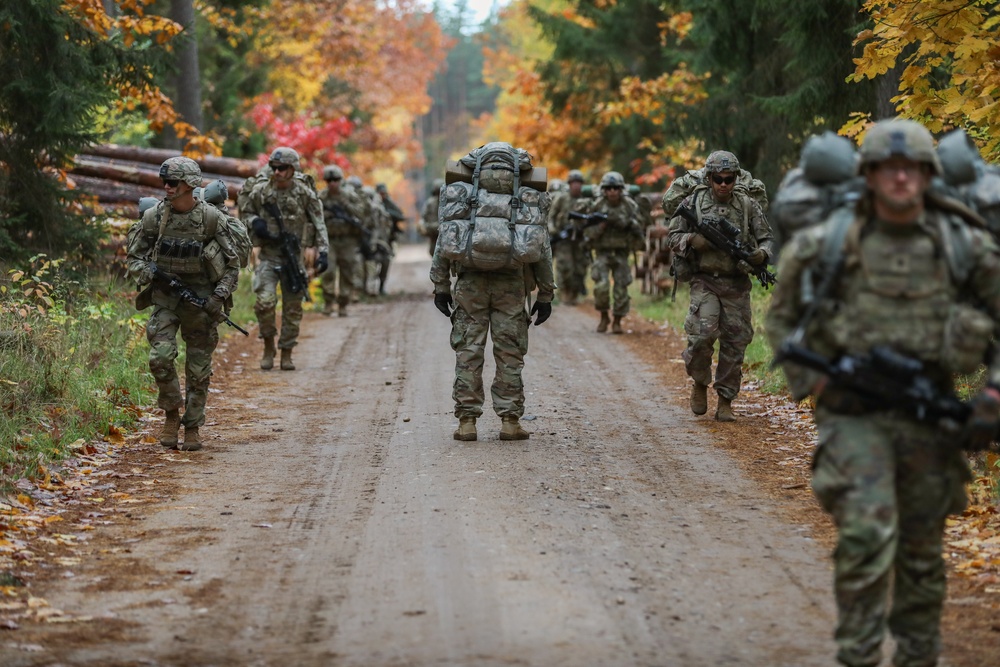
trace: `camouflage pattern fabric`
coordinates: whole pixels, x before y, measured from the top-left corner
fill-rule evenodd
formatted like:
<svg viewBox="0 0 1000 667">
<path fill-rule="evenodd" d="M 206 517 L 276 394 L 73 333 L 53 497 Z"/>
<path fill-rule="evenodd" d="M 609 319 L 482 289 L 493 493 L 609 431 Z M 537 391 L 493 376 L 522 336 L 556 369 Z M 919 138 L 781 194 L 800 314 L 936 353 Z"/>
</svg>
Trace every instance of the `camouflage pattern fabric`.
<svg viewBox="0 0 1000 667">
<path fill-rule="evenodd" d="M 167 411 L 178 410 L 183 406 L 182 426 L 197 428 L 205 423 L 205 410 L 212 371 L 212 356 L 219 340 L 217 325 L 200 308 L 182 301 L 173 309 L 160 306 L 155 308 L 146 326 L 146 336 L 150 346 L 149 366 L 159 391 L 157 406 Z M 178 331 L 185 344 L 185 394 L 183 398 L 175 362 L 178 355 L 177 335 Z"/>
<path fill-rule="evenodd" d="M 430 255 L 433 255 L 437 239 L 439 227 L 439 221 L 438 217 L 439 207 L 439 199 L 437 195 L 432 195 L 427 198 L 424 204 L 421 215 L 424 232 L 428 238 Z"/>
<path fill-rule="evenodd" d="M 748 277 L 718 278 L 704 274 L 696 274 L 691 282 L 691 304 L 684 323 L 684 329 L 687 336 L 687 346 L 682 354 L 687 374 L 697 383 L 706 386 L 712 385 L 712 365 L 715 343 L 719 341 L 718 363 L 716 368 L 714 388 L 720 396 L 731 401 L 738 395 L 741 386 L 742 364 L 746 348 L 753 339 L 754 332 L 751 321 L 750 291 L 751 285 Z"/>
<path fill-rule="evenodd" d="M 592 199 L 582 196 L 574 197 L 567 191 L 561 191 L 554 195 L 549 211 L 549 233 L 553 235 L 557 234 L 572 224 L 578 228 L 576 239 L 567 239 L 556 244 L 553 250 L 556 266 L 557 283 L 569 302 L 586 293 L 586 276 L 592 260 L 592 252 L 584 241 L 583 234 L 579 229 L 578 221 L 568 218 L 569 211 L 584 212 Z"/>
<path fill-rule="evenodd" d="M 340 306 L 345 306 L 349 304 L 360 279 L 358 247 L 357 239 L 350 237 L 335 237 L 331 242 L 331 247 L 329 259 L 329 266 L 325 272 L 320 275 L 323 296 L 325 303 L 330 304 L 335 302 Z"/>
<path fill-rule="evenodd" d="M 276 313 L 278 295 L 278 288 L 281 283 L 281 274 L 283 262 L 268 258 L 260 258 L 254 272 L 252 286 L 256 298 L 254 308 L 259 325 L 258 337 L 262 339 L 278 337 Z M 282 307 L 281 330 L 277 345 L 279 349 L 290 349 L 296 347 L 303 311 L 304 294 L 292 292 L 281 287 L 281 303 Z"/>
<path fill-rule="evenodd" d="M 940 649 L 939 620 L 946 587 L 941 542 L 945 514 L 963 510 L 969 470 L 951 435 L 890 410 L 859 410 L 856 403 L 842 400 L 844 391 L 826 389 L 817 399 L 816 419 L 821 440 L 814 459 L 813 491 L 838 525 L 834 583 L 839 615 L 836 633 L 840 661 L 846 665 L 876 665 L 886 623 L 898 643 L 894 665 L 910 667 L 935 666 Z M 940 231 L 949 221 L 962 226 L 960 219 L 929 205 L 923 216 L 905 230 L 889 229 L 867 216 L 856 217 L 844 243 L 845 267 L 831 296 L 820 303 L 814 322 L 807 328 L 805 346 L 825 356 L 865 351 L 880 343 L 920 359 L 942 389 L 951 389 L 952 376 L 939 366 L 944 339 L 942 323 L 949 311 L 934 304 L 943 298 L 981 304 L 990 318 L 1000 323 L 1000 252 L 986 231 L 966 226 L 971 241 L 964 257 L 969 277 L 956 282 L 941 257 L 960 255 Z M 814 283 L 825 276 L 819 268 L 825 241 L 837 217 L 797 233 L 782 255 L 765 329 L 775 350 L 797 326 L 806 308 L 802 298 L 803 274 L 813 270 Z M 794 397 L 810 395 L 819 376 L 788 364 L 784 368 Z M 894 311 L 887 309 L 893 300 L 884 295 L 881 308 L 873 299 L 888 285 L 907 286 Z M 987 380 L 994 384 L 1000 381 L 1000 357 L 994 340 Z M 843 310 L 851 321 L 829 317 Z"/>
<path fill-rule="evenodd" d="M 623 196 L 616 204 L 612 204 L 605 196 L 598 196 L 588 207 L 588 213 L 601 212 L 607 214 L 608 218 L 606 222 L 588 228 L 584 233 L 588 243 L 594 250 L 594 257 L 591 269 L 591 277 L 594 282 L 595 309 L 601 311 L 611 309 L 612 290 L 614 298 L 614 316 L 623 317 L 629 312 L 630 300 L 627 288 L 633 279 L 628 257 L 635 241 L 642 233 L 639 221 L 639 207 L 631 198 Z"/>
<path fill-rule="evenodd" d="M 628 292 L 628 287 L 633 280 L 632 271 L 629 262 L 630 251 L 623 249 L 601 249 L 596 252 L 591 268 L 591 277 L 594 282 L 593 292 L 595 309 L 599 311 L 612 310 L 612 295 L 613 297 L 613 316 L 621 318 L 628 314 L 630 307 L 630 296 Z"/>
</svg>

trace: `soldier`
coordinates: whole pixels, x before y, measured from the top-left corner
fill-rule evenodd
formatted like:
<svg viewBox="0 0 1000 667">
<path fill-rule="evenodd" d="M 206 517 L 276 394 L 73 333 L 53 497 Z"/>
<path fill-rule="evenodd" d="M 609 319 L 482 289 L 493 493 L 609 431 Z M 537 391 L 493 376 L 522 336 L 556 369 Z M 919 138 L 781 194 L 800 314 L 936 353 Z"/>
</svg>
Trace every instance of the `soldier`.
<svg viewBox="0 0 1000 667">
<path fill-rule="evenodd" d="M 443 179 L 435 179 L 430 194 L 424 204 L 421 215 L 423 233 L 428 237 L 430 254 L 433 256 L 439 230 L 439 222 L 438 218 L 439 204 L 439 197 L 442 187 L 445 185 Z"/>
<path fill-rule="evenodd" d="M 270 177 L 257 183 L 246 198 L 245 207 L 240 210 L 241 217 L 251 231 L 254 245 L 260 249 L 252 285 L 256 296 L 254 309 L 259 322 L 259 336 L 264 340 L 264 349 L 260 364 L 260 369 L 269 370 L 273 367 L 275 352 L 277 289 L 281 282 L 282 316 L 278 347 L 281 351 L 280 366 L 281 370 L 295 370 L 291 350 L 296 346 L 302 315 L 302 302 L 308 293 L 308 279 L 302 290 L 295 292 L 289 286 L 289 278 L 294 271 L 304 275 L 303 260 L 311 260 L 318 253 L 315 263 L 316 273 L 324 273 L 328 264 L 328 238 L 321 204 L 314 190 L 303 180 L 295 177 L 300 168 L 299 154 L 293 149 L 280 146 L 271 153 L 268 164 L 272 173 Z M 282 252 L 282 233 L 294 235 L 295 239 L 308 254 L 304 259 L 300 250 L 290 261 Z"/>
<path fill-rule="evenodd" d="M 158 405 L 167 414 L 159 442 L 165 447 L 194 452 L 202 448 L 199 429 L 205 422 L 205 408 L 211 374 L 211 359 L 218 342 L 217 328 L 220 314 L 231 305 L 231 295 L 238 283 L 239 259 L 227 227 L 215 207 L 194 199 L 192 191 L 202 183 L 200 166 L 185 156 L 165 160 L 159 171 L 165 190 L 164 201 L 148 207 L 128 235 L 127 259 L 129 273 L 141 285 L 147 285 L 137 299 L 137 310 L 155 306 L 145 329 L 150 346 L 149 366 L 158 386 Z M 181 395 L 175 360 L 178 354 L 177 331 L 185 342 L 185 397 Z M 168 284 L 177 280 L 205 301 L 202 307 L 185 299 Z M 182 422 L 185 428 L 183 444 L 178 442 L 179 428 Z M 212 244 L 222 251 L 208 261 Z M 183 404 L 183 420 L 179 411 Z"/>
<path fill-rule="evenodd" d="M 688 338 L 686 350 L 682 354 L 687 373 L 694 381 L 690 398 L 690 408 L 695 415 L 707 413 L 707 389 L 712 379 L 712 364 L 715 342 L 719 340 L 719 356 L 714 385 L 718 398 L 715 418 L 720 421 L 735 421 L 731 403 L 740 391 L 744 353 L 753 336 L 750 301 L 751 282 L 748 275 L 753 268 L 766 265 L 773 254 L 771 231 L 759 204 L 743 190 L 735 189 L 740 169 L 736 155 L 727 151 L 715 151 L 707 157 L 705 169 L 710 184 L 697 186 L 681 203 L 700 218 L 709 217 L 726 219 L 740 231 L 740 241 L 753 251 L 747 262 L 735 259 L 728 253 L 714 246 L 685 219 L 677 216 L 670 221 L 667 243 L 675 254 L 686 260 L 691 272 L 691 306 L 684 325 Z"/>
<path fill-rule="evenodd" d="M 324 166 L 323 175 L 328 187 L 321 193 L 321 200 L 332 252 L 334 256 L 330 268 L 320 276 L 324 300 L 324 314 L 331 315 L 335 301 L 339 317 L 347 317 L 347 306 L 351 302 L 353 291 L 356 287 L 359 273 L 358 249 L 365 231 L 360 221 L 363 211 L 360 204 L 350 191 L 342 187 L 344 177 L 342 169 L 336 165 Z"/>
<path fill-rule="evenodd" d="M 397 238 L 404 230 L 400 225 L 405 222 L 406 218 L 399 206 L 392 200 L 384 183 L 380 183 L 376 185 L 376 190 L 389 217 L 391 224 L 389 239 L 390 244 L 394 244 Z"/>
<path fill-rule="evenodd" d="M 602 315 L 596 332 L 605 333 L 611 324 L 613 334 L 623 334 L 621 320 L 629 312 L 630 302 L 628 286 L 632 281 L 632 273 L 629 261 L 629 255 L 643 234 L 639 219 L 640 214 L 638 206 L 633 199 L 624 195 L 625 182 L 621 174 L 610 170 L 602 178 L 600 185 L 601 194 L 588 207 L 589 213 L 604 213 L 608 216 L 606 221 L 585 229 L 585 239 L 595 254 L 590 276 L 594 282 L 594 295 L 595 307 Z M 613 323 L 609 317 L 611 307 L 612 281 L 614 298 Z"/>
<path fill-rule="evenodd" d="M 578 221 L 567 217 L 571 211 L 579 213 L 585 211 L 592 199 L 583 195 L 584 178 L 580 170 L 571 170 L 568 175 L 568 188 L 555 193 L 549 212 L 549 232 L 554 238 L 559 237 L 554 244 L 553 251 L 555 258 L 557 276 L 561 291 L 565 294 L 564 301 L 565 305 L 576 305 L 579 297 L 586 294 L 585 280 L 587 271 L 591 262 L 591 251 L 584 241 L 582 229 Z M 567 230 L 569 234 L 563 234 L 567 239 L 558 236 Z"/>
<path fill-rule="evenodd" d="M 870 383 L 851 384 L 787 362 L 784 367 L 794 399 L 815 396 L 819 445 L 814 456 L 812 490 L 838 526 L 838 544 L 833 554 L 838 618 L 835 636 L 840 664 L 856 667 L 878 665 L 886 622 L 896 641 L 895 666 L 936 666 L 941 647 L 940 621 L 946 581 L 941 542 L 947 514 L 961 512 L 967 503 L 964 486 L 971 476 L 957 440 L 974 449 L 987 446 L 1000 425 L 1000 348 L 990 337 L 1000 324 L 1000 253 L 973 213 L 929 190 L 932 176 L 942 171 L 929 130 L 914 121 L 896 119 L 879 122 L 869 129 L 860 148 L 860 171 L 866 183 L 863 195 L 855 209 L 839 209 L 822 224 L 799 232 L 781 254 L 778 283 L 765 324 L 772 347 L 787 350 L 795 340 L 813 354 L 833 360 L 846 355 L 859 358 L 884 348 L 921 365 L 931 388 L 950 394 L 955 372 L 968 372 L 990 358 L 986 386 L 971 403 L 971 415 L 964 427 L 923 420 L 894 391 L 878 396 L 864 390 Z M 882 373 L 872 366 L 872 378 Z"/>
</svg>

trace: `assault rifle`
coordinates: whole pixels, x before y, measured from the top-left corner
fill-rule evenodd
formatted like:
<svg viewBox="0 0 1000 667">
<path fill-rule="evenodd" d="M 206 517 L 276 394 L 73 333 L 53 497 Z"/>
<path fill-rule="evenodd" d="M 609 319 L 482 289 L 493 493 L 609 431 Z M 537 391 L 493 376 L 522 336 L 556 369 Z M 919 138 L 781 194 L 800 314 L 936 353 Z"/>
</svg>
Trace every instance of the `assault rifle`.
<svg viewBox="0 0 1000 667">
<path fill-rule="evenodd" d="M 700 220 L 695 212 L 683 205 L 677 208 L 675 214 L 683 218 L 695 227 L 696 231 L 703 236 L 714 246 L 721 251 L 726 253 L 736 260 L 744 262 L 751 267 L 751 272 L 759 281 L 762 286 L 766 289 L 775 283 L 777 277 L 763 265 L 758 267 L 751 265 L 747 258 L 753 253 L 740 240 L 740 230 L 725 218 L 705 217 Z"/>
<path fill-rule="evenodd" d="M 323 206 L 335 219 L 343 221 L 356 229 L 360 232 L 359 248 L 362 255 L 365 259 L 370 259 L 374 257 L 375 251 L 371 243 L 371 230 L 367 229 L 358 218 L 351 215 L 342 204 L 330 201 L 326 201 Z"/>
<path fill-rule="evenodd" d="M 177 276 L 171 273 L 156 269 L 154 273 L 153 281 L 161 288 L 172 293 L 181 298 L 181 300 L 189 303 L 200 309 L 204 309 L 208 299 L 204 297 L 200 297 Z M 229 318 L 224 312 L 220 311 L 220 320 L 241 333 L 245 336 L 249 336 L 249 332 L 241 327 Z"/>
<path fill-rule="evenodd" d="M 278 241 L 283 259 L 283 264 L 280 272 L 282 277 L 282 285 L 294 294 L 303 293 L 305 301 L 312 302 L 308 287 L 309 281 L 306 273 L 300 262 L 301 250 L 300 240 L 295 234 L 285 230 L 280 210 L 274 202 L 269 202 L 264 205 L 265 210 L 274 218 L 278 226 L 280 235 Z"/>
<path fill-rule="evenodd" d="M 830 386 L 846 391 L 856 397 L 862 406 L 875 410 L 898 410 L 920 421 L 956 428 L 965 424 L 971 413 L 971 407 L 952 393 L 941 390 L 927 374 L 921 361 L 899 353 L 887 346 L 874 346 L 868 354 L 855 356 L 843 355 L 832 361 L 793 341 L 791 337 L 783 342 L 774 358 L 774 364 L 793 363 L 822 373 L 829 378 Z"/>
<path fill-rule="evenodd" d="M 583 230 L 606 221 L 608 217 L 606 213 L 600 212 L 585 214 L 574 211 L 569 211 L 568 218 L 585 221 L 581 226 L 571 224 L 567 226 L 559 232 L 551 237 L 550 242 L 553 246 L 562 241 L 574 241 L 578 240 L 578 234 Z"/>
</svg>

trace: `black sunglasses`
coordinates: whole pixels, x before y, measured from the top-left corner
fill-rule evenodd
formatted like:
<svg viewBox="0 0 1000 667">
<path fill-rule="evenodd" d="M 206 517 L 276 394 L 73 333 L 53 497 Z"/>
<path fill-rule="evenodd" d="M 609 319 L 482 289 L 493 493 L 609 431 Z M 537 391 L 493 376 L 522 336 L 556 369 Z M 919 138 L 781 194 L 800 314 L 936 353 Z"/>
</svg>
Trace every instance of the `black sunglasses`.
<svg viewBox="0 0 1000 667">
<path fill-rule="evenodd" d="M 180 180 L 178 179 L 163 179 L 163 184 L 170 187 L 175 188 L 179 186 Z"/>
<path fill-rule="evenodd" d="M 716 184 L 722 185 L 723 184 L 729 185 L 734 183 L 737 177 L 731 176 L 724 177 L 716 174 L 712 176 L 712 181 Z"/>
<path fill-rule="evenodd" d="M 604 189 L 607 190 L 623 190 L 623 186 L 605 186 Z"/>
<path fill-rule="evenodd" d="M 282 165 L 271 165 L 272 170 L 278 172 L 293 169 L 292 165 Z"/>
<path fill-rule="evenodd" d="M 326 179 L 329 182 L 338 182 L 342 180 L 342 177 L 334 177 Z"/>
</svg>

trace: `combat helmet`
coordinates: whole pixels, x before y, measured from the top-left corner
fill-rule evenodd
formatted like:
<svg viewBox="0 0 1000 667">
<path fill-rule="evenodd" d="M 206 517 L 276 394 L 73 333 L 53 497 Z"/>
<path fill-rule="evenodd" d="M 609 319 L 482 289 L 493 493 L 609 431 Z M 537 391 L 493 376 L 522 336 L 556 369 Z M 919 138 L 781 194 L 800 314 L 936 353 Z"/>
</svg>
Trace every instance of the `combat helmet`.
<svg viewBox="0 0 1000 667">
<path fill-rule="evenodd" d="M 381 194 L 385 193 L 386 194 L 389 192 L 385 183 L 379 183 L 375 185 L 375 189 L 377 193 Z"/>
<path fill-rule="evenodd" d="M 965 131 L 961 129 L 957 129 L 941 137 L 937 146 L 937 152 L 942 169 L 941 176 L 949 186 L 959 186 L 968 184 L 977 180 L 978 174 L 978 167 L 982 163 L 982 159 L 975 145 Z"/>
<path fill-rule="evenodd" d="M 581 170 L 574 169 L 569 171 L 566 181 L 567 183 L 571 183 L 575 181 L 581 182 L 585 182 L 584 177 Z"/>
<path fill-rule="evenodd" d="M 268 166 L 275 170 L 278 166 L 291 165 L 296 172 L 301 170 L 299 154 L 294 149 L 287 147 L 277 147 L 271 154 L 268 161 Z"/>
<path fill-rule="evenodd" d="M 723 150 L 718 150 L 710 153 L 706 160 L 705 166 L 705 170 L 707 174 L 719 173 L 724 171 L 739 172 L 740 168 L 739 162 L 736 156 L 731 152 Z"/>
<path fill-rule="evenodd" d="M 228 188 L 224 180 L 218 179 L 213 181 L 203 188 L 203 200 L 214 205 L 220 205 L 225 203 L 228 196 Z"/>
<path fill-rule="evenodd" d="M 201 169 L 197 162 L 189 158 L 180 156 L 167 159 L 162 163 L 159 172 L 159 177 L 164 180 L 175 179 L 184 182 L 193 188 L 201 186 L 202 180 Z"/>
<path fill-rule="evenodd" d="M 623 176 L 618 172 L 614 171 L 610 171 L 605 173 L 600 182 L 599 186 L 601 190 L 614 187 L 620 188 L 624 189 L 625 182 Z"/>
<path fill-rule="evenodd" d="M 361 178 L 356 175 L 353 175 L 347 179 L 346 184 L 351 186 L 356 189 L 360 189 L 364 186 Z"/>
<path fill-rule="evenodd" d="M 858 156 L 852 141 L 833 132 L 827 131 L 820 135 L 813 135 L 806 142 L 801 155 L 800 165 L 807 180 L 816 185 L 823 185 L 841 183 L 857 175 Z"/>
<path fill-rule="evenodd" d="M 942 174 L 942 167 L 934 145 L 933 137 L 928 129 L 916 121 L 898 118 L 878 122 L 866 132 L 860 148 L 859 172 L 864 172 L 868 166 L 895 157 L 902 157 L 929 165 L 934 174 Z"/>
<path fill-rule="evenodd" d="M 344 176 L 342 168 L 338 165 L 332 164 L 333 165 L 328 165 L 323 168 L 323 178 L 325 181 L 338 180 L 342 180 Z"/>
</svg>

